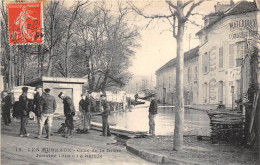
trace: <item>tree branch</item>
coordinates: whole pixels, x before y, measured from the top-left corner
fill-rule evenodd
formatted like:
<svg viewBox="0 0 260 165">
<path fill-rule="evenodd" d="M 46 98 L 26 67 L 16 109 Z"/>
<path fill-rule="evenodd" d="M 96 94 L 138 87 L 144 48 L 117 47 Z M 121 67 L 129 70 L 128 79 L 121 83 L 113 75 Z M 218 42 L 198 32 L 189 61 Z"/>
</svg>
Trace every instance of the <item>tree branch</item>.
<svg viewBox="0 0 260 165">
<path fill-rule="evenodd" d="M 166 1 L 166 3 L 171 7 L 177 10 L 178 9 L 176 5 L 173 5 L 171 1 L 167 0 Z"/>
<path fill-rule="evenodd" d="M 202 2 L 207 1 L 205 0 L 200 0 L 196 3 L 193 3 L 187 13 L 185 17 L 185 20 L 189 20 L 188 19 L 191 14 L 191 13 L 195 7 L 199 6 Z M 194 1 L 195 0 L 193 0 L 193 1 Z"/>
<path fill-rule="evenodd" d="M 173 17 L 172 13 L 171 15 L 157 15 L 159 14 L 153 15 L 149 15 L 151 16 L 146 15 L 140 10 L 132 4 L 128 3 L 131 7 L 132 9 L 133 10 L 139 15 L 143 16 L 145 18 L 155 19 L 156 17 L 156 19 L 163 18 L 168 18 Z"/>
</svg>

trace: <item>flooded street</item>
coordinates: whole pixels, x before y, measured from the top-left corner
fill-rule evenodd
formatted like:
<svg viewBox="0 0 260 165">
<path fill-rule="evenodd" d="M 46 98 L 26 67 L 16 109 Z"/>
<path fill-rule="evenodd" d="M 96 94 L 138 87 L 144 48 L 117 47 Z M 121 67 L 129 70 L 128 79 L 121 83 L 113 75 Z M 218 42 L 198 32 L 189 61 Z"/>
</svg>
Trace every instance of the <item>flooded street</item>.
<svg viewBox="0 0 260 165">
<path fill-rule="evenodd" d="M 118 127 L 120 127 L 128 129 L 134 131 L 147 131 L 149 130 L 148 119 L 148 107 L 146 108 L 142 108 L 132 109 L 132 111 L 124 112 L 112 113 L 109 118 L 109 123 Z M 197 135 L 210 136 L 210 124 L 209 126 L 210 120 L 205 111 L 202 111 L 190 109 L 185 109 L 184 124 L 184 134 L 187 135 Z M 155 120 L 156 122 L 156 135 L 173 135 L 174 130 L 175 108 L 173 107 L 158 107 L 158 113 Z"/>
</svg>

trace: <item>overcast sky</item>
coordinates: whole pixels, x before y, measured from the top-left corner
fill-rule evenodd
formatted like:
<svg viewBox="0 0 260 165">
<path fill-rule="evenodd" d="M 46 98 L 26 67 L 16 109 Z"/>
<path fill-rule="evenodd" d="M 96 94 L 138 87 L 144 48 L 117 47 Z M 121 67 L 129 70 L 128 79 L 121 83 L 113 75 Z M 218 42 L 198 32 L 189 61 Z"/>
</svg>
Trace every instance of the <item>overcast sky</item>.
<svg viewBox="0 0 260 165">
<path fill-rule="evenodd" d="M 137 51 L 135 58 L 133 61 L 133 66 L 129 69 L 136 75 L 154 75 L 156 70 L 158 69 L 172 58 L 176 57 L 176 45 L 175 38 L 173 38 L 172 33 L 168 31 L 170 27 L 170 23 L 166 22 L 154 20 L 152 24 L 146 29 L 144 28 L 141 32 L 142 37 L 142 41 L 140 42 L 141 46 Z M 142 4 L 139 2 L 138 6 L 145 6 L 150 3 L 150 6 L 146 7 L 144 11 L 147 15 L 155 13 L 163 14 L 164 13 L 168 14 L 168 7 L 163 0 L 158 2 L 147 2 Z M 189 34 L 191 34 L 190 47 L 191 49 L 198 45 L 198 39 L 196 39 L 195 33 L 199 31 L 201 28 L 190 24 L 187 27 L 184 38 L 184 51 L 189 51 Z M 217 3 L 215 2 L 206 2 L 200 5 L 194 12 L 199 12 L 204 15 L 214 11 L 214 5 Z M 138 16 L 136 23 L 144 27 L 150 21 L 142 17 Z M 197 16 L 192 18 L 199 24 L 203 25 L 202 16 Z"/>
<path fill-rule="evenodd" d="M 145 28 L 141 31 L 142 39 L 141 43 L 141 48 L 136 51 L 135 59 L 133 59 L 133 66 L 129 69 L 136 75 L 154 75 L 156 70 L 158 69 L 171 59 L 176 57 L 176 44 L 175 40 L 172 36 L 171 32 L 164 30 L 169 30 L 170 26 L 169 23 L 154 20 L 150 27 L 146 29 Z M 137 1 L 136 4 L 141 8 L 150 4 L 149 6 L 144 8 L 144 13 L 147 13 L 147 15 L 155 13 L 159 13 L 163 14 L 168 12 L 168 7 L 163 0 L 148 1 L 149 0 L 144 2 Z M 194 25 L 188 24 L 185 32 L 184 41 L 184 51 L 189 51 L 189 34 L 191 34 L 190 48 L 195 48 L 199 43 L 198 38 L 197 40 L 195 35 L 201 28 Z M 214 12 L 214 5 L 218 2 L 225 3 L 229 3 L 231 0 L 221 0 L 217 1 L 215 0 L 203 3 L 194 10 L 195 13 L 199 13 L 205 15 Z M 135 23 L 141 26 L 145 27 L 149 21 L 149 20 L 137 15 Z M 202 15 L 198 15 L 190 18 L 196 21 L 196 23 L 203 25 Z M 232 0 L 236 3 L 241 0 Z M 253 1 L 249 0 L 247 1 Z"/>
<path fill-rule="evenodd" d="M 138 14 L 134 14 L 129 16 L 129 23 L 142 27 L 143 30 L 141 32 L 142 40 L 139 41 L 141 47 L 136 50 L 136 54 L 134 59 L 132 59 L 133 65 L 129 70 L 135 75 L 146 75 L 150 76 L 155 74 L 155 71 L 171 59 L 176 57 L 176 45 L 175 38 L 173 38 L 172 33 L 166 30 L 170 30 L 170 24 L 165 20 L 154 20 L 147 29 L 145 28 L 149 20 L 137 15 Z M 144 9 L 144 13 L 148 15 L 157 14 L 169 14 L 168 6 L 165 2 L 165 0 L 133 0 L 133 3 L 140 9 Z M 184 51 L 189 51 L 189 34 L 191 34 L 190 47 L 193 48 L 199 44 L 199 40 L 197 39 L 195 35 L 201 28 L 194 25 L 188 24 L 185 32 L 184 41 Z M 218 2 L 225 3 L 229 3 L 230 0 L 215 0 L 211 1 L 207 1 L 203 3 L 194 10 L 195 13 L 199 13 L 203 15 L 209 14 L 214 11 L 214 5 Z M 202 15 L 200 15 L 190 17 L 198 24 L 203 25 Z M 105 1 L 107 3 L 115 3 L 116 5 L 116 0 Z M 67 1 L 71 5 L 73 1 L 69 0 L 65 1 L 65 4 Z M 236 4 L 239 0 L 233 0 Z M 96 0 L 90 0 L 93 1 L 98 1 Z M 121 0 L 126 1 L 128 0 Z"/>
</svg>

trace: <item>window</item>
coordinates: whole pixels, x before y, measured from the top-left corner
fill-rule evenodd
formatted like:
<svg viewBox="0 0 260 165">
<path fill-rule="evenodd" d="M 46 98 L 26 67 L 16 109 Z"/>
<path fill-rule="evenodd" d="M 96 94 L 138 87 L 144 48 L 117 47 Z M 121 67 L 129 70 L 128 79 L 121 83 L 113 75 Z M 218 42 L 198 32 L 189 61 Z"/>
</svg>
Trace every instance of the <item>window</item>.
<svg viewBox="0 0 260 165">
<path fill-rule="evenodd" d="M 207 103 L 208 91 L 207 90 L 208 86 L 207 83 L 204 83 L 203 86 L 203 99 L 204 103 Z"/>
<path fill-rule="evenodd" d="M 205 54 L 204 52 L 203 61 L 203 73 L 207 73 L 209 70 L 209 56 L 207 52 Z"/>
<path fill-rule="evenodd" d="M 245 57 L 247 46 L 246 47 L 246 42 L 242 41 L 244 42 L 239 42 L 235 45 L 237 45 L 237 52 L 236 65 L 237 67 L 242 66 L 242 61 L 243 57 Z"/>
<path fill-rule="evenodd" d="M 232 45 L 229 45 L 229 66 L 232 67 L 234 66 L 234 44 L 230 44 Z"/>
<path fill-rule="evenodd" d="M 195 71 L 194 75 L 195 73 L 194 77 L 194 81 L 197 81 L 198 79 L 198 66 L 195 66 L 195 67 L 194 71 L 195 69 L 194 73 Z"/>
<path fill-rule="evenodd" d="M 188 81 L 191 81 L 191 75 L 192 77 L 191 72 L 191 67 L 188 67 L 188 75 L 187 73 L 188 77 Z"/>
<path fill-rule="evenodd" d="M 223 47 L 220 47 L 219 50 L 219 68 L 223 68 Z"/>
<path fill-rule="evenodd" d="M 237 57 L 238 59 L 242 59 L 244 56 L 246 52 L 246 42 L 242 41 L 244 42 L 238 42 L 237 45 Z"/>
<path fill-rule="evenodd" d="M 169 92 L 170 90 L 170 75 L 169 77 Z"/>
<path fill-rule="evenodd" d="M 218 100 L 220 104 L 221 100 L 223 103 L 223 81 L 219 81 L 218 86 Z"/>
<path fill-rule="evenodd" d="M 240 92 L 241 88 L 241 81 L 240 80 L 236 80 L 236 90 L 237 98 L 236 96 L 237 99 L 241 97 L 241 90 Z"/>
</svg>

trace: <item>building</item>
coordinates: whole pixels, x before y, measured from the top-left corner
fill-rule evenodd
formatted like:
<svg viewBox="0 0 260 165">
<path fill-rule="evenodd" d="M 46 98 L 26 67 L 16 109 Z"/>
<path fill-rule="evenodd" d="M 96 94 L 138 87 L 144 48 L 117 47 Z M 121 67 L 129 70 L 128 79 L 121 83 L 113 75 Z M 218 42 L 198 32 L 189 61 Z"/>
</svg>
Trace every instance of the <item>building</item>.
<svg viewBox="0 0 260 165">
<path fill-rule="evenodd" d="M 196 104 L 198 103 L 198 99 L 197 99 L 199 94 L 198 87 L 198 71 L 199 65 L 198 61 L 199 57 L 198 50 L 199 52 L 199 47 L 196 47 L 184 53 L 184 98 L 185 104 Z M 156 87 L 157 91 L 158 99 L 160 102 L 170 104 L 174 104 L 176 99 L 176 58 L 174 58 L 161 67 L 156 71 Z"/>
<path fill-rule="evenodd" d="M 259 11 L 257 11 L 256 3 L 254 2 L 241 1 L 234 5 L 225 10 L 222 8 L 215 7 L 215 13 L 210 14 L 204 18 L 204 27 L 196 34 L 200 37 L 199 52 L 199 91 L 201 92 L 199 95 L 199 104 L 218 104 L 222 101 L 228 108 L 234 106 L 234 101 L 241 97 L 241 64 L 246 54 L 249 40 L 254 37 L 259 28 L 259 23 L 256 22 L 259 20 Z"/>
<path fill-rule="evenodd" d="M 81 78 L 75 78 L 55 77 L 48 77 L 42 76 L 41 78 L 33 80 L 29 82 L 26 82 L 26 85 L 35 87 L 38 86 L 42 86 L 42 89 L 46 89 L 47 88 L 51 89 L 51 96 L 52 94 L 55 98 L 57 104 L 57 108 L 55 113 L 62 114 L 63 114 L 63 105 L 62 101 L 58 96 L 60 92 L 63 92 L 66 96 L 70 96 L 72 98 L 76 111 L 80 110 L 79 109 L 79 102 L 81 98 L 82 90 L 82 85 L 88 80 Z"/>
<path fill-rule="evenodd" d="M 129 82 L 123 87 L 123 90 L 128 94 L 144 93 L 145 90 L 155 90 L 156 83 L 154 75 L 146 76 L 148 75 L 133 75 L 133 76 Z"/>
</svg>

